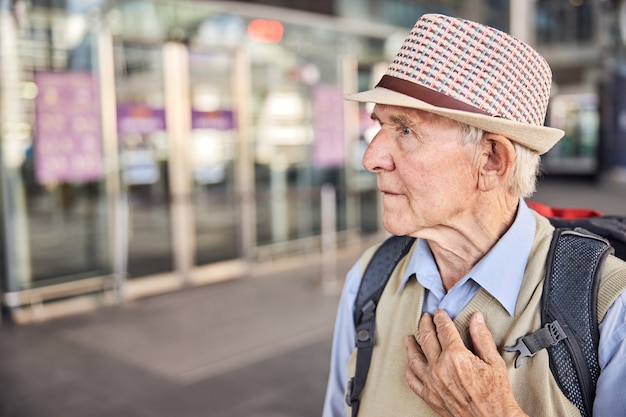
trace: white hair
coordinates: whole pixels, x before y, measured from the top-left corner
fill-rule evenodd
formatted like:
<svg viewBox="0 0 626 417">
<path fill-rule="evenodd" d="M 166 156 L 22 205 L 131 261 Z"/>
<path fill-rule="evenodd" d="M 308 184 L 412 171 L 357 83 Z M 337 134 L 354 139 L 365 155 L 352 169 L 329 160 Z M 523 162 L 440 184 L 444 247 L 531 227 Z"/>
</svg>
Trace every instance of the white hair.
<svg viewBox="0 0 626 417">
<path fill-rule="evenodd" d="M 506 185 L 513 194 L 519 197 L 526 198 L 530 197 L 536 190 L 537 177 L 539 173 L 540 159 L 540 155 L 536 152 L 518 143 L 511 141 L 514 147 L 516 154 L 511 173 L 507 178 Z M 487 132 L 481 129 L 458 122 L 460 129 L 462 143 L 467 144 L 473 143 L 478 144 Z"/>
</svg>

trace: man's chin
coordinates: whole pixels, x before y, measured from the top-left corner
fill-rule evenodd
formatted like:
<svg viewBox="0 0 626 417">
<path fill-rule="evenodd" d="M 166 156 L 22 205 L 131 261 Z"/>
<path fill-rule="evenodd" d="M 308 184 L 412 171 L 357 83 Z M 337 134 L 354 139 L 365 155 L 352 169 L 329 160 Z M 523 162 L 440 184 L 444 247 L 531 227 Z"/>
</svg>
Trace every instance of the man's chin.
<svg viewBox="0 0 626 417">
<path fill-rule="evenodd" d="M 383 228 L 389 233 L 396 236 L 402 236 L 407 234 L 408 232 L 407 230 L 393 223 L 385 222 L 383 218 Z"/>
</svg>

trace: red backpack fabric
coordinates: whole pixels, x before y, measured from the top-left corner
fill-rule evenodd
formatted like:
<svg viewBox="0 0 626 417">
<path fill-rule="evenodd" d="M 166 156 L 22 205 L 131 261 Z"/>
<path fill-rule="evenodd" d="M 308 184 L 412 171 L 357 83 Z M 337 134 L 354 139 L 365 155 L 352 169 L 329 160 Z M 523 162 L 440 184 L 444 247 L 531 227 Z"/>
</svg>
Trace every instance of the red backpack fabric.
<svg viewBox="0 0 626 417">
<path fill-rule="evenodd" d="M 553 207 L 533 201 L 528 201 L 527 203 L 529 207 L 533 209 L 540 214 L 546 217 L 553 218 L 557 218 L 566 220 L 575 219 L 579 219 L 595 217 L 599 217 L 603 215 L 603 213 L 597 210 L 582 208 L 565 208 Z"/>
</svg>

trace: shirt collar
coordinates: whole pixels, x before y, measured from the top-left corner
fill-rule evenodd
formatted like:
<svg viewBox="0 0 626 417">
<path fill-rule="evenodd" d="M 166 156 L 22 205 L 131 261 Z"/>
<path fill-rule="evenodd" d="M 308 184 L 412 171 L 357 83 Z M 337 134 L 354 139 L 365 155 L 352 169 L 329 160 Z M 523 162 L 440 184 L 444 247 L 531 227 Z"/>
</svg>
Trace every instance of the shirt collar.
<svg viewBox="0 0 626 417">
<path fill-rule="evenodd" d="M 524 200 L 520 199 L 516 218 L 509 229 L 492 248 L 470 271 L 461 281 L 466 281 L 470 278 L 499 301 L 509 314 L 513 315 L 527 262 L 534 238 L 536 225 L 534 217 Z M 426 240 L 419 238 L 398 291 L 402 290 L 411 276 L 415 274 L 421 284 L 430 291 L 441 292 L 441 294 L 435 294 L 440 298 L 444 297 L 439 271 Z"/>
</svg>

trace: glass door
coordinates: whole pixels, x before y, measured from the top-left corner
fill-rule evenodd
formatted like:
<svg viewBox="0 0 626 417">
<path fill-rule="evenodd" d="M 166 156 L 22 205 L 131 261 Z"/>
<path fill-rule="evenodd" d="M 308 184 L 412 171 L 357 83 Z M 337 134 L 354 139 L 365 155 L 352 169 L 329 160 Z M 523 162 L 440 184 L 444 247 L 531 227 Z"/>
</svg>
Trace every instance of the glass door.
<svg viewBox="0 0 626 417">
<path fill-rule="evenodd" d="M 239 191 L 237 173 L 239 149 L 234 78 L 236 55 L 233 50 L 191 50 L 189 56 L 189 64 L 191 107 L 191 130 L 188 147 L 190 156 L 191 196 L 195 221 L 195 265 L 200 265 L 237 258 L 241 256 Z"/>
<path fill-rule="evenodd" d="M 31 8 L 22 28 L 15 27 L 15 19 L 5 11 L 0 11 L 2 38 L 0 53 L 0 123 L 3 127 L 1 156 L 2 206 L 6 274 L 2 278 L 5 292 L 16 292 L 95 277 L 103 277 L 111 273 L 109 207 L 105 184 L 105 156 L 102 145 L 99 75 L 96 67 L 98 48 L 95 34 L 88 29 L 91 23 L 86 15 L 71 15 L 65 11 Z M 71 38 L 56 32 L 61 28 L 69 28 L 74 21 L 86 24 Z"/>
<path fill-rule="evenodd" d="M 114 44 L 115 82 L 117 105 L 117 121 L 122 194 L 127 200 L 128 218 L 128 279 L 137 277 L 173 271 L 171 220 L 170 214 L 169 159 L 170 145 L 167 131 L 165 105 L 163 58 L 162 44 L 143 44 L 119 41 Z"/>
</svg>

